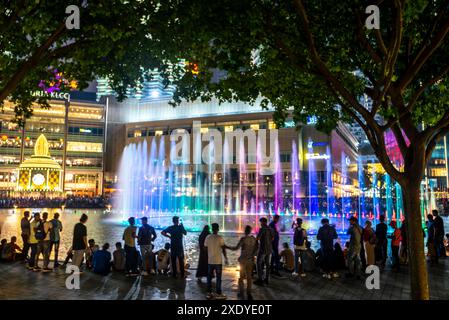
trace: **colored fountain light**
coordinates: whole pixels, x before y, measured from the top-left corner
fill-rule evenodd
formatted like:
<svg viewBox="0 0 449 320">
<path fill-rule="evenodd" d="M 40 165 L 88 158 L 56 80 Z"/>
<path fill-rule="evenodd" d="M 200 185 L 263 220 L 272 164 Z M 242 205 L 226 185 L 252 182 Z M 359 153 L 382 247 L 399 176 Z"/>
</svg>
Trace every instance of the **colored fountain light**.
<svg viewBox="0 0 449 320">
<path fill-rule="evenodd" d="M 363 163 L 360 159 L 352 160 L 344 151 L 332 152 L 331 146 L 324 142 L 315 142 L 310 139 L 303 144 L 295 137 L 289 142 L 291 148 L 287 159 L 280 149 L 280 141 L 276 138 L 272 145 L 274 149 L 271 166 L 265 162 L 266 155 L 259 135 L 254 150 L 249 148 L 243 139 L 234 146 L 225 135 L 223 139 L 215 141 L 210 131 L 202 128 L 197 131 L 209 137 L 205 148 L 201 135 L 194 135 L 190 147 L 190 137 L 180 142 L 161 132 L 149 138 L 128 144 L 123 151 L 118 178 L 119 195 L 115 201 L 113 210 L 120 212 L 124 222 L 130 216 L 141 217 L 146 215 L 154 226 L 161 228 L 171 223 L 171 218 L 176 215 L 182 218 L 186 227 L 191 230 L 201 230 L 204 225 L 218 222 L 224 232 L 242 232 L 248 223 L 257 231 L 259 218 L 263 216 L 270 219 L 276 214 L 281 216 L 281 232 L 290 232 L 292 223 L 298 217 L 302 217 L 309 232 L 313 234 L 319 229 L 321 219 L 326 218 L 335 225 L 339 233 L 345 233 L 348 224 L 347 219 L 354 215 L 362 225 L 367 218 L 376 223 L 381 215 L 385 215 L 387 220 L 400 220 L 403 216 L 400 186 L 377 167 Z"/>
</svg>

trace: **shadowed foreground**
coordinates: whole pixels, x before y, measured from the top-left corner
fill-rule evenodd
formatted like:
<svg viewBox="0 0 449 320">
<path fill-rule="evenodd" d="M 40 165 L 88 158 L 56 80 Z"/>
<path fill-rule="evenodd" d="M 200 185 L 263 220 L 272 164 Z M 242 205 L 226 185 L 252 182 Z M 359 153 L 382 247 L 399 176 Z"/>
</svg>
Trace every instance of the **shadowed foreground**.
<svg viewBox="0 0 449 320">
<path fill-rule="evenodd" d="M 190 270 L 191 274 L 185 281 L 175 280 L 166 276 L 152 276 L 132 278 L 127 278 L 122 274 L 113 273 L 106 277 L 98 276 L 88 271 L 81 274 L 80 290 L 68 290 L 65 286 L 66 275 L 64 270 L 60 269 L 51 273 L 34 272 L 26 270 L 23 264 L 16 263 L 12 264 L 0 264 L 0 299 L 49 299 L 64 300 L 81 299 L 90 300 L 94 299 L 103 300 L 126 300 L 130 299 L 153 300 L 177 299 L 182 300 L 205 300 L 206 288 L 205 279 L 199 284 L 194 276 L 196 270 Z M 340 278 L 329 280 L 323 279 L 319 273 L 308 274 L 305 279 L 293 280 L 284 272 L 285 278 L 272 278 L 269 287 L 260 287 L 254 286 L 253 295 L 256 300 L 270 299 L 283 300 L 332 299 L 348 299 L 352 300 L 365 299 L 409 299 L 410 291 L 409 278 L 405 267 L 399 275 L 386 269 L 381 275 L 381 284 L 379 290 L 367 290 L 362 280 Z M 441 261 L 439 266 L 429 268 L 429 276 L 431 299 L 449 299 L 449 261 Z M 229 300 L 237 299 L 237 272 L 235 268 L 228 267 L 224 269 L 223 292 L 227 295 Z"/>
</svg>

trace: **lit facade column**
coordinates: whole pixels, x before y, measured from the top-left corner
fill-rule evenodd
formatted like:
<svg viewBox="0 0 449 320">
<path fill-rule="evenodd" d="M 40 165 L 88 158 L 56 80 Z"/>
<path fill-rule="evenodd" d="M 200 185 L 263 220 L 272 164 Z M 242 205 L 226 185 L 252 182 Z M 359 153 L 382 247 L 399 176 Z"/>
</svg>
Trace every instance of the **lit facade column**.
<svg viewBox="0 0 449 320">
<path fill-rule="evenodd" d="M 61 182 L 62 188 L 62 192 L 65 192 L 65 182 L 66 166 L 67 150 L 67 146 L 68 142 L 67 141 L 68 137 L 69 119 L 69 113 L 70 101 L 66 99 L 65 104 L 65 111 L 64 132 L 64 136 L 63 153 L 62 174 L 62 184 Z"/>
</svg>

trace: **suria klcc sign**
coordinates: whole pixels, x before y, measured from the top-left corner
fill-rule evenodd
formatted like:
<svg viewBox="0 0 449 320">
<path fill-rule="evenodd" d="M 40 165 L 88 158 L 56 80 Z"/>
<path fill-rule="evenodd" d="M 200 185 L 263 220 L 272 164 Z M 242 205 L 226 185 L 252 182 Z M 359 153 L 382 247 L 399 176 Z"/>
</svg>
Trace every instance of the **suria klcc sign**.
<svg viewBox="0 0 449 320">
<path fill-rule="evenodd" d="M 34 91 L 30 94 L 35 97 L 44 97 L 52 99 L 57 99 L 70 101 L 70 93 L 66 92 L 56 92 L 46 93 L 48 92 L 37 90 L 39 91 Z"/>
</svg>

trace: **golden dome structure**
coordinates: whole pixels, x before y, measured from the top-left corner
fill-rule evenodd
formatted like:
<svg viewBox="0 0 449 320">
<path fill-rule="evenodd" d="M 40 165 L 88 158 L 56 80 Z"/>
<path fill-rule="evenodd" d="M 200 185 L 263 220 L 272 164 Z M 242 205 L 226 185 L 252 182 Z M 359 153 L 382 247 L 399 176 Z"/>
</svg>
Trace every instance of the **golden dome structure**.
<svg viewBox="0 0 449 320">
<path fill-rule="evenodd" d="M 62 169 L 58 162 L 51 158 L 49 150 L 49 144 L 45 136 L 42 133 L 35 142 L 34 151 L 34 155 L 22 162 L 19 167 L 19 177 L 17 187 L 17 191 L 28 191 L 33 192 L 38 191 L 61 192 L 62 190 L 61 186 L 62 180 Z"/>
</svg>

